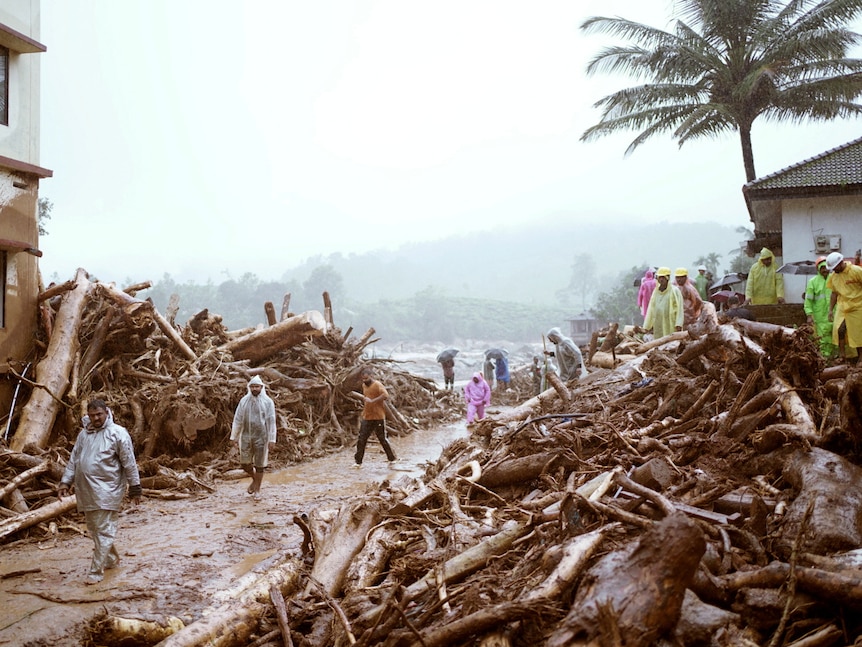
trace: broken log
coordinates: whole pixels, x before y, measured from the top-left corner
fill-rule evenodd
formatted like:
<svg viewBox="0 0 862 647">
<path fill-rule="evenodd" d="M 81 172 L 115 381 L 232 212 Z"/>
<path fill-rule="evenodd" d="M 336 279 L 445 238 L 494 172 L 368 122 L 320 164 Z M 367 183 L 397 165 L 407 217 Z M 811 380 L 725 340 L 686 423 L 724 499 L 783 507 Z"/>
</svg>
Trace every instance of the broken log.
<svg viewBox="0 0 862 647">
<path fill-rule="evenodd" d="M 847 484 L 862 482 L 862 469 L 841 456 L 820 448 L 814 448 L 809 451 L 797 450 L 786 463 L 783 472 L 784 478 L 799 491 L 787 509 L 782 526 L 781 540 L 776 542 L 785 555 L 790 555 L 791 545 L 799 531 L 809 502 L 814 501 L 813 510 L 807 525 L 817 531 L 806 533 L 801 545 L 803 551 L 818 554 L 827 554 L 862 546 L 862 531 L 858 520 L 862 518 L 862 491 Z"/>
<path fill-rule="evenodd" d="M 492 558 L 507 551 L 517 539 L 526 534 L 530 528 L 529 524 L 512 521 L 508 521 L 498 533 L 471 547 L 440 565 L 434 567 L 420 579 L 403 590 L 401 599 L 403 604 L 407 604 L 416 599 L 422 594 L 436 591 L 440 580 L 445 583 L 457 581 L 480 568 Z M 359 621 L 367 625 L 373 624 L 388 608 L 386 603 L 375 607 L 363 614 Z"/>
<path fill-rule="evenodd" d="M 310 337 L 322 335 L 327 327 L 322 314 L 318 311 L 308 311 L 271 326 L 257 330 L 249 334 L 234 339 L 218 348 L 223 351 L 228 352 L 237 360 L 245 359 L 251 362 L 259 362 L 271 357 L 282 350 L 301 343 Z"/>
<path fill-rule="evenodd" d="M 0 521 L 0 540 L 1 540 L 14 533 L 73 510 L 76 506 L 76 500 L 75 496 L 70 496 L 27 512 Z"/>
<path fill-rule="evenodd" d="M 186 625 L 177 617 L 167 617 L 133 618 L 110 615 L 93 621 L 95 627 L 92 633 L 92 638 L 97 639 L 99 644 L 110 645 L 139 644 L 154 644 L 181 630 Z"/>
<path fill-rule="evenodd" d="M 636 355 L 640 355 L 652 349 L 672 342 L 685 340 L 689 338 L 688 332 L 683 330 L 684 331 L 676 331 L 662 337 L 651 340 L 640 345 L 635 351 Z"/>
<path fill-rule="evenodd" d="M 77 269 L 75 289 L 64 294 L 56 319 L 53 333 L 45 355 L 36 367 L 35 380 L 40 388 L 34 389 L 23 408 L 16 431 L 10 444 L 11 450 L 23 452 L 29 446 L 44 448 L 50 438 L 54 422 L 63 397 L 69 385 L 70 374 L 79 346 L 79 330 L 85 305 L 92 285 L 85 270 Z"/>
<path fill-rule="evenodd" d="M 75 289 L 77 285 L 77 279 L 73 279 L 60 284 L 56 284 L 51 286 L 40 293 L 37 298 L 38 302 L 42 302 L 51 299 L 56 296 L 60 296 Z"/>
<path fill-rule="evenodd" d="M 380 521 L 381 513 L 377 505 L 372 502 L 360 501 L 342 506 L 333 524 L 332 530 L 321 543 L 315 542 L 315 560 L 309 577 L 318 582 L 326 594 L 333 597 L 340 593 L 348 569 L 352 561 L 364 546 L 367 533 Z M 308 596 L 314 588 L 310 582 L 306 587 L 303 595 Z"/>
<path fill-rule="evenodd" d="M 261 617 L 270 609 L 270 592 L 272 586 L 277 586 L 282 594 L 289 597 L 295 592 L 298 583 L 300 567 L 293 559 L 277 564 L 239 591 L 234 598 L 207 612 L 197 621 L 189 625 L 158 643 L 156 647 L 244 647 L 248 644 L 250 636 L 257 630 Z"/>
<path fill-rule="evenodd" d="M 679 618 L 685 593 L 692 580 L 706 548 L 705 536 L 696 523 L 676 512 L 657 523 L 625 548 L 608 554 L 587 571 L 579 587 L 570 611 L 547 642 L 548 647 L 564 647 L 572 644 L 574 639 L 584 635 L 589 639 L 602 638 L 600 618 L 603 608 L 610 613 L 627 647 L 649 647 L 675 627 Z"/>
<path fill-rule="evenodd" d="M 4 499 L 6 496 L 23 484 L 28 482 L 37 476 L 47 471 L 50 466 L 48 461 L 44 461 L 38 465 L 21 473 L 0 489 L 0 500 Z"/>
<path fill-rule="evenodd" d="M 550 469 L 558 460 L 562 460 L 562 452 L 557 451 L 545 453 L 537 453 L 509 459 L 486 468 L 479 479 L 477 484 L 491 489 L 514 484 L 526 483 L 537 478 Z"/>
</svg>

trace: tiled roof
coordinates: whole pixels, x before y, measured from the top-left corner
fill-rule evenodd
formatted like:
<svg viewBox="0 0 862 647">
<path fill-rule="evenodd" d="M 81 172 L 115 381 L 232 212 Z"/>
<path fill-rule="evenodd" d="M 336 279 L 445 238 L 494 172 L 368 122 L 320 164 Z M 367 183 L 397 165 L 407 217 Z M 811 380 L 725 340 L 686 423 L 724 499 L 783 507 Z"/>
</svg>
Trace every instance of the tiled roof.
<svg viewBox="0 0 862 647">
<path fill-rule="evenodd" d="M 836 187 L 857 184 L 862 184 L 862 138 L 860 138 L 763 177 L 754 180 L 746 184 L 744 189 L 757 191 L 775 189 L 801 189 L 807 187 Z"/>
</svg>

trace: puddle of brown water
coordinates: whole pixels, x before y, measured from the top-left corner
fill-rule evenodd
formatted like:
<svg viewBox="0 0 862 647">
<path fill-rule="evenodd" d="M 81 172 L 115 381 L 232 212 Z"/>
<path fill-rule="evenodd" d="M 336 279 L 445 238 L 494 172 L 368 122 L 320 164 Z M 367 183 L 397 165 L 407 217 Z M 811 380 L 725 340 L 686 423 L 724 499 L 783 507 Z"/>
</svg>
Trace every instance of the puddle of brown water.
<svg viewBox="0 0 862 647">
<path fill-rule="evenodd" d="M 175 606 L 198 607 L 249 573 L 279 550 L 299 551 L 303 533 L 292 521 L 294 514 L 332 502 L 334 509 L 342 498 L 361 495 L 371 483 L 406 475 L 420 478 L 427 463 L 436 462 L 445 446 L 468 435 L 463 421 L 432 430 L 419 430 L 407 436 L 390 438 L 399 461 L 391 468 L 375 438 L 370 439 L 362 469 L 353 469 L 353 448 L 265 475 L 260 500 L 256 502 L 247 494 L 248 480 L 219 482 L 215 493 L 187 500 L 171 501 L 148 498 L 137 508 L 127 507 L 121 514 L 117 545 L 122 561 L 119 569 L 107 573 L 104 582 L 91 588 L 83 584 L 92 552 L 91 539 L 65 530 L 55 539 L 0 548 L 0 575 L 38 567 L 41 572 L 0 580 L 0 647 L 41 639 L 57 647 L 78 645 L 75 639 L 60 637 L 63 629 L 85 620 L 104 607 L 128 609 L 142 613 L 180 614 Z M 154 592 L 154 597 L 126 603 L 110 603 L 111 595 L 132 590 Z M 79 602 L 57 604 L 26 591 L 42 592 L 59 599 L 73 599 Z M 83 517 L 75 515 L 72 522 L 84 529 Z"/>
</svg>

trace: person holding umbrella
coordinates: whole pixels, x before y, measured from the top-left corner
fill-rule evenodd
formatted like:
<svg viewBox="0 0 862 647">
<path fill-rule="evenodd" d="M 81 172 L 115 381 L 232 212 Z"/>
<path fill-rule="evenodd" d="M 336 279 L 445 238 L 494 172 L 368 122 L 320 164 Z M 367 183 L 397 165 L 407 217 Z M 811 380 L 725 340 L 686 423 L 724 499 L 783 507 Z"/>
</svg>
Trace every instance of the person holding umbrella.
<svg viewBox="0 0 862 647">
<path fill-rule="evenodd" d="M 507 358 L 505 356 L 501 356 L 496 359 L 495 376 L 497 383 L 497 388 L 502 391 L 509 389 L 510 379 L 510 375 Z"/>
<path fill-rule="evenodd" d="M 441 365 L 444 377 L 444 390 L 452 390 L 454 387 L 454 380 L 455 376 L 454 367 L 455 366 L 454 359 L 455 355 L 459 352 L 457 349 L 450 348 L 442 351 L 437 355 L 437 360 Z"/>
</svg>

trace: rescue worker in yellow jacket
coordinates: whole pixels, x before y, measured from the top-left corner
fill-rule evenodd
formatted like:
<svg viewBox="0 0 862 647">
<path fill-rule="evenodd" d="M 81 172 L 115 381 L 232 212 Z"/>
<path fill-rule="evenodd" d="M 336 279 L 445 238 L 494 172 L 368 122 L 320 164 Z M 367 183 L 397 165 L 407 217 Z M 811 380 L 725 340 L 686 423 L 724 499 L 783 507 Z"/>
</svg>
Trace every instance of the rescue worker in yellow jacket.
<svg viewBox="0 0 862 647">
<path fill-rule="evenodd" d="M 660 267 L 656 273 L 657 286 L 652 294 L 645 318 L 643 328 L 653 332 L 655 339 L 682 330 L 684 318 L 683 297 L 678 287 L 670 283 L 671 270 L 667 267 Z"/>
<path fill-rule="evenodd" d="M 764 247 L 761 251 L 758 259 L 751 267 L 747 280 L 745 295 L 745 304 L 762 305 L 784 303 L 784 285 L 783 276 L 776 271 L 774 254 L 769 249 Z"/>
</svg>

